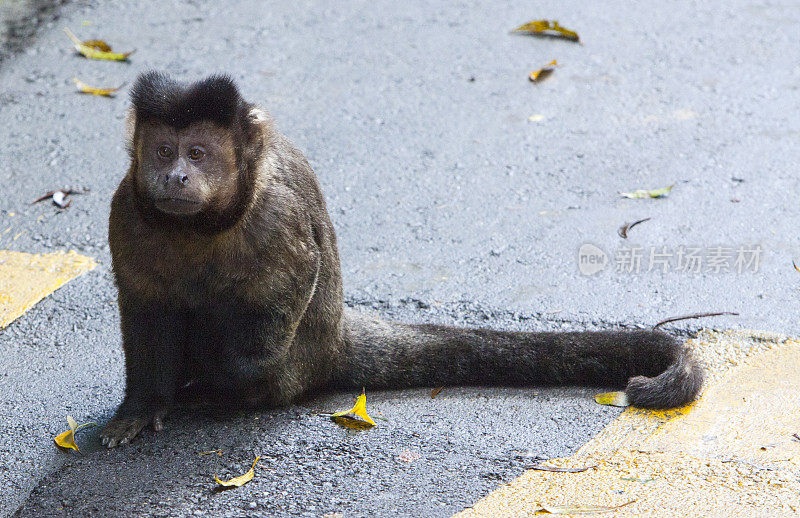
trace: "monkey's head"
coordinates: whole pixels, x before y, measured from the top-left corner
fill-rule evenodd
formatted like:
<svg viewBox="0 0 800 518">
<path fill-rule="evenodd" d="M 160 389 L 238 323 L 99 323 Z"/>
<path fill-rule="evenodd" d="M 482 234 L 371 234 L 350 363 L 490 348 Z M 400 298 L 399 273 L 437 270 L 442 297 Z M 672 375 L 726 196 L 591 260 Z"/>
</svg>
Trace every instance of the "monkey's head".
<svg viewBox="0 0 800 518">
<path fill-rule="evenodd" d="M 195 83 L 187 84 L 178 82 L 161 73 L 151 72 L 139 76 L 131 92 L 132 106 L 129 123 L 129 151 L 131 156 L 136 206 L 150 224 L 188 227 L 203 231 L 219 231 L 234 225 L 245 212 L 252 198 L 258 159 L 263 151 L 268 123 L 266 113 L 242 99 L 235 84 L 226 76 L 212 76 Z"/>
</svg>

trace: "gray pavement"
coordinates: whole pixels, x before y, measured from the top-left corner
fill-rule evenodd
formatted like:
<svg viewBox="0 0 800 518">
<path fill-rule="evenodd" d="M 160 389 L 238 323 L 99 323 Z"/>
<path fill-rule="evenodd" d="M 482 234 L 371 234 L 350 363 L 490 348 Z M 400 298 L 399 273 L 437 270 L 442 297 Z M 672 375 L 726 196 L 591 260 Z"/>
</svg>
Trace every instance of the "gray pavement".
<svg viewBox="0 0 800 518">
<path fill-rule="evenodd" d="M 7 489 L 0 494 L 0 515 L 43 516 L 162 514 L 256 515 L 445 516 L 470 504 L 499 483 L 520 473 L 528 459 L 570 454 L 619 412 L 594 405 L 590 390 L 452 388 L 431 401 L 425 389 L 369 394 L 372 411 L 387 419 L 370 432 L 345 432 L 313 412 L 346 407 L 352 394 L 326 395 L 287 410 L 230 415 L 177 415 L 162 435 L 146 434 L 127 449 L 100 452 L 93 429 L 78 437 L 85 456 L 55 452 L 51 437 L 62 430 L 67 412 L 82 421 L 109 419 L 122 394 L 122 360 L 106 233 L 109 200 L 126 167 L 122 122 L 128 98 L 104 99 L 75 94 L 71 78 L 108 86 L 131 83 L 139 72 L 155 67 L 189 80 L 217 70 L 231 73 L 248 99 L 262 103 L 310 160 L 320 178 L 337 231 L 348 303 L 405 321 L 431 321 L 519 329 L 573 329 L 649 325 L 672 315 L 706 311 L 736 311 L 742 315 L 671 326 L 678 333 L 702 326 L 760 328 L 792 334 L 800 332 L 797 288 L 800 277 L 790 263 L 799 255 L 796 175 L 800 161 L 800 12 L 789 4 L 735 0 L 716 7 L 692 1 L 632 6 L 622 2 L 531 2 L 510 6 L 490 2 L 214 2 L 71 3 L 20 52 L 0 67 L 0 231 L 0 248 L 38 253 L 74 248 L 102 265 L 51 295 L 0 334 L 0 473 Z M 674 255 L 679 248 L 755 246 L 762 248 L 758 272 L 721 273 L 648 270 L 649 249 Z M 104 38 L 119 51 L 137 49 L 129 64 L 93 62 L 74 55 L 61 25 L 86 38 Z M 508 35 L 510 28 L 533 18 L 553 18 L 581 33 L 584 44 Z M 241 473 L 258 453 L 264 456 L 255 480 L 241 489 L 214 494 L 211 475 Z M 578 271 L 577 253 L 582 243 L 595 243 L 611 257 L 608 269 L 589 278 Z M 50 189 L 69 186 L 91 188 L 65 211 L 28 203 Z M 644 257 L 640 274 L 615 272 L 614 251 L 641 245 Z M 670 197 L 657 200 L 621 200 L 616 192 L 674 184 Z M 554 58 L 562 65 L 546 83 L 531 85 L 526 75 Z M 616 234 L 620 224 L 647 217 L 654 219 L 633 229 L 627 242 Z M 196 454 L 222 447 L 222 457 Z M 406 464 L 404 450 L 420 457 Z"/>
</svg>

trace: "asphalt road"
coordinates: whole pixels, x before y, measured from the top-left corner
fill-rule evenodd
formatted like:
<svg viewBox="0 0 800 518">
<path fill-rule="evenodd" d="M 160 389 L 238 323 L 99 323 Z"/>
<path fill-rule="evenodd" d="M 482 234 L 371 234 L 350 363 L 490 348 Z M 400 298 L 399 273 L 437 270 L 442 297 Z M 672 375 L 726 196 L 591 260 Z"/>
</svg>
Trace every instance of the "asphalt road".
<svg viewBox="0 0 800 518">
<path fill-rule="evenodd" d="M 624 2 L 529 2 L 507 7 L 496 2 L 224 2 L 135 1 L 122 3 L 73 2 L 0 68 L 0 231 L 0 248 L 34 252 L 74 249 L 97 259 L 102 265 L 50 296 L 0 334 L 0 472 L 6 491 L 0 493 L 0 514 L 46 515 L 246 515 L 445 516 L 470 504 L 501 482 L 516 476 L 532 458 L 570 454 L 619 412 L 592 403 L 593 390 L 448 388 L 432 401 L 426 389 L 369 394 L 372 411 L 387 420 L 367 432 L 343 431 L 314 412 L 348 407 L 352 394 L 327 395 L 287 410 L 230 415 L 176 414 L 162 435 L 147 433 L 127 449 L 100 451 L 95 429 L 79 436 L 84 456 L 53 451 L 52 436 L 64 429 L 64 415 L 103 422 L 111 416 L 122 395 L 122 359 L 106 235 L 109 200 L 126 167 L 122 125 L 127 95 L 108 100 L 75 94 L 72 76 L 103 86 L 130 85 L 139 72 L 155 67 L 190 80 L 218 70 L 231 73 L 247 97 L 264 105 L 307 156 L 320 178 L 338 234 L 348 304 L 407 321 L 433 321 L 518 329 L 573 329 L 650 325 L 669 316 L 706 311 L 735 311 L 741 316 L 683 323 L 670 328 L 683 333 L 702 325 L 800 332 L 794 257 L 799 259 L 796 175 L 800 161 L 800 12 L 790 4 L 736 0 L 714 7 L 697 1 L 631 6 Z M 756 272 L 685 272 L 675 264 L 680 246 L 711 255 L 713 247 L 762 249 Z M 88 61 L 73 54 L 62 25 L 86 39 L 104 38 L 119 51 L 138 49 L 128 64 Z M 580 33 L 584 44 L 509 35 L 514 26 L 534 18 L 554 18 Z M 241 489 L 214 494 L 212 477 L 241 474 L 256 455 L 263 455 L 256 479 Z M 599 246 L 610 257 L 606 270 L 590 277 L 578 272 L 578 249 L 587 242 Z M 53 188 L 90 188 L 64 212 L 29 202 Z M 641 246 L 642 272 L 616 272 L 615 253 Z M 668 198 L 623 200 L 617 192 L 674 185 Z M 545 83 L 531 85 L 526 74 L 556 58 L 561 65 Z M 625 241 L 616 234 L 620 224 L 648 217 Z M 648 265 L 650 249 L 671 261 L 666 272 Z M 196 455 L 220 447 L 223 455 Z"/>
</svg>

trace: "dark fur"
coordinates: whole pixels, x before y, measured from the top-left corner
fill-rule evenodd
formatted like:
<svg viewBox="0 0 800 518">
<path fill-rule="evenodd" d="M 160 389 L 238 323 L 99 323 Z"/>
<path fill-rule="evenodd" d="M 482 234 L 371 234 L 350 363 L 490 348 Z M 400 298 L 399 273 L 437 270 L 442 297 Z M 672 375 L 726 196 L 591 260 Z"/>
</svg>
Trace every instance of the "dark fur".
<svg viewBox="0 0 800 518">
<path fill-rule="evenodd" d="M 240 141 L 236 148 L 240 190 L 230 207 L 209 207 L 226 217 L 204 214 L 186 220 L 160 214 L 134 186 L 137 172 L 136 154 L 112 201 L 109 234 L 120 307 L 127 380 L 126 398 L 102 435 L 109 446 L 127 442 L 149 421 L 159 430 L 162 417 L 180 399 L 255 405 L 285 405 L 308 393 L 327 387 L 373 388 L 466 384 L 557 385 L 576 384 L 625 386 L 632 405 L 664 409 L 694 400 L 702 384 L 702 370 L 680 342 L 657 331 L 549 333 L 523 333 L 385 322 L 344 311 L 336 238 L 317 179 L 304 156 L 273 128 L 268 118 L 254 116 L 229 79 L 217 76 L 186 86 L 154 73 L 140 77 L 132 93 L 137 122 L 131 149 L 148 136 L 141 134 L 142 120 L 157 120 L 178 127 L 206 119 L 231 129 Z"/>
<path fill-rule="evenodd" d="M 179 129 L 184 128 L 195 122 L 209 120 L 223 127 L 230 127 L 241 122 L 242 107 L 246 113 L 247 103 L 242 99 L 236 86 L 227 75 L 214 75 L 188 86 L 182 84 L 159 72 L 152 71 L 142 75 L 138 78 L 131 91 L 131 98 L 138 122 L 155 120 Z"/>
</svg>

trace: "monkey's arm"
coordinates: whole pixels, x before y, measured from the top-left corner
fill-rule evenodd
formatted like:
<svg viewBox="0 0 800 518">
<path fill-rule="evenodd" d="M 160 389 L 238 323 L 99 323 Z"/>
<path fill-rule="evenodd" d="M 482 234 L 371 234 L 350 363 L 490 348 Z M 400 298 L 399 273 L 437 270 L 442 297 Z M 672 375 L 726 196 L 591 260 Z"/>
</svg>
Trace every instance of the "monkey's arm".
<svg viewBox="0 0 800 518">
<path fill-rule="evenodd" d="M 112 420 L 107 424 L 102 433 L 102 442 L 110 448 L 127 443 L 150 422 L 157 431 L 163 428 L 163 418 L 173 405 L 182 345 L 188 324 L 186 314 L 158 303 L 138 304 L 120 297 L 121 323 L 126 372 L 126 387 L 124 399 Z"/>
</svg>

